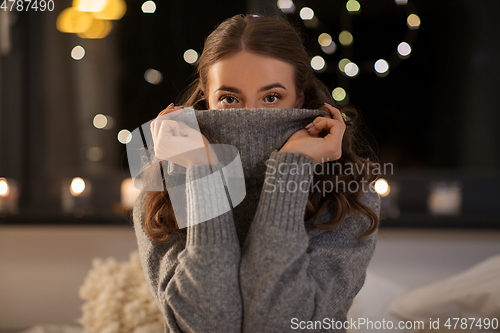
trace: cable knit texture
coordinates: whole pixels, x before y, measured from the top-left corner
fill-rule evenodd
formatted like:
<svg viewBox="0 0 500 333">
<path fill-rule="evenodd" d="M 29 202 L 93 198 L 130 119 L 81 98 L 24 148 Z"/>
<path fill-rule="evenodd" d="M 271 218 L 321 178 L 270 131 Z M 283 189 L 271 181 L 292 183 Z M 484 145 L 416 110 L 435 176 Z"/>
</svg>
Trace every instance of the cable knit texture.
<svg viewBox="0 0 500 333">
<path fill-rule="evenodd" d="M 262 109 L 266 117 L 256 117 L 257 110 L 238 110 L 241 121 L 235 124 L 224 117 L 229 113 L 207 110 L 213 128 L 221 128 L 224 123 L 233 127 L 233 131 L 215 132 L 205 131 L 200 120 L 200 129 L 210 142 L 232 144 L 239 149 L 244 167 L 247 196 L 240 205 L 207 221 L 189 226 L 182 232 L 172 234 L 165 243 L 156 243 L 147 236 L 144 229 L 143 192 L 139 195 L 133 210 L 133 218 L 144 272 L 153 294 L 165 316 L 165 332 L 345 332 L 345 329 L 303 330 L 295 326 L 301 321 L 344 321 L 354 298 L 364 284 L 366 269 L 375 249 L 376 233 L 364 238 L 356 238 L 371 225 L 364 214 L 348 214 L 340 226 L 330 231 L 319 230 L 311 225 L 311 219 L 303 220 L 313 174 L 309 172 L 291 172 L 297 165 L 300 170 L 309 170 L 315 161 L 307 155 L 278 151 L 289 136 L 303 127 L 320 110 L 280 109 Z M 196 165 L 185 170 L 188 223 L 202 213 L 220 213 L 220 204 L 213 204 L 223 199 L 222 183 L 215 177 L 210 178 L 219 167 Z M 364 193 L 360 201 L 379 214 L 380 198 L 373 190 Z M 334 207 L 328 206 L 318 218 L 319 222 L 328 222 L 334 214 Z M 271 144 L 261 138 L 270 136 L 266 131 L 275 132 L 282 142 Z M 282 114 L 288 112 L 296 116 L 291 127 Z M 260 132 L 253 127 L 247 130 L 250 122 L 253 126 L 260 125 Z M 283 123 L 273 122 L 268 119 L 280 119 Z M 263 147 L 275 146 L 270 152 Z M 245 212 L 248 216 L 238 216 L 239 212 Z M 269 121 L 278 128 L 268 127 Z M 242 150 L 240 145 L 249 146 Z"/>
</svg>

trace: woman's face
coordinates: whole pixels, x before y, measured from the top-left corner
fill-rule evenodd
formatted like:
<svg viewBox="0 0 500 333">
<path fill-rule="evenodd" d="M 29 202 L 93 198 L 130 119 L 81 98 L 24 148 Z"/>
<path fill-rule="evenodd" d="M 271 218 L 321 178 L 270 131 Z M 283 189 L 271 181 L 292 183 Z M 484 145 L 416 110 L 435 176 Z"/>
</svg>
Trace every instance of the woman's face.
<svg viewBox="0 0 500 333">
<path fill-rule="evenodd" d="M 211 66 L 208 71 L 207 94 L 208 109 L 237 108 L 301 108 L 303 103 L 303 93 L 297 96 L 294 78 L 294 69 L 291 64 L 274 58 L 246 51 L 241 51 L 233 55 L 223 58 Z"/>
</svg>

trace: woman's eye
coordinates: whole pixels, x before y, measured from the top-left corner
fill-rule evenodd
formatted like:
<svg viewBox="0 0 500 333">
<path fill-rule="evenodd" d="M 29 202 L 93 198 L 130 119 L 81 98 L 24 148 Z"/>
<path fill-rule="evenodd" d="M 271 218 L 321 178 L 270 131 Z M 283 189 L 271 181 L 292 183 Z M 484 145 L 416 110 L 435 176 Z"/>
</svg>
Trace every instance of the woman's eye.
<svg viewBox="0 0 500 333">
<path fill-rule="evenodd" d="M 265 102 L 273 103 L 277 101 L 279 98 L 278 96 L 273 94 L 274 95 L 268 95 L 264 98 Z"/>
<path fill-rule="evenodd" d="M 221 102 L 222 101 L 227 104 L 233 104 L 237 101 L 235 97 L 233 96 L 224 96 L 221 98 Z"/>
</svg>

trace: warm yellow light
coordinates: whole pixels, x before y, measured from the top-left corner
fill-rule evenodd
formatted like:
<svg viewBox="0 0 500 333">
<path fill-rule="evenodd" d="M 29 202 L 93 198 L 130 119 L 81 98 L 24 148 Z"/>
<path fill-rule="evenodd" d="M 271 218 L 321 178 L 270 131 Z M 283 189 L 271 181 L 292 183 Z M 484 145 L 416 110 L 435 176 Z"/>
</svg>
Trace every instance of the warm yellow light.
<svg viewBox="0 0 500 333">
<path fill-rule="evenodd" d="M 326 47 L 330 45 L 332 42 L 332 36 L 327 33 L 322 33 L 318 38 L 318 43 L 322 46 Z"/>
<path fill-rule="evenodd" d="M 409 28 L 412 29 L 418 29 L 421 23 L 420 18 L 415 14 L 410 14 L 407 19 L 407 23 Z"/>
<path fill-rule="evenodd" d="M 349 59 L 345 58 L 341 60 L 340 60 L 338 65 L 339 69 L 343 72 L 345 71 L 345 66 L 351 62 Z"/>
<path fill-rule="evenodd" d="M 377 193 L 381 195 L 383 197 L 387 196 L 390 192 L 390 187 L 388 183 L 385 179 L 381 178 L 379 178 L 375 183 L 374 187 Z"/>
<path fill-rule="evenodd" d="M 340 87 L 336 87 L 332 92 L 332 96 L 335 100 L 339 102 L 345 99 L 347 94 L 346 93 L 344 89 Z"/>
<path fill-rule="evenodd" d="M 89 28 L 92 23 L 93 19 L 90 14 L 85 12 L 81 12 L 72 7 L 71 7 L 64 10 L 59 14 L 56 22 L 56 26 L 58 30 L 64 33 L 79 33 L 83 32 Z"/>
<path fill-rule="evenodd" d="M 10 188 L 6 179 L 4 178 L 0 178 L 0 196 L 2 197 L 6 197 L 10 192 Z"/>
<path fill-rule="evenodd" d="M 107 117 L 102 114 L 98 114 L 94 117 L 93 122 L 93 124 L 96 128 L 100 129 L 104 128 L 108 124 L 108 120 Z"/>
<path fill-rule="evenodd" d="M 78 177 L 74 177 L 72 181 L 70 187 L 70 191 L 73 196 L 79 196 L 85 189 L 85 182 L 82 178 Z"/>
<path fill-rule="evenodd" d="M 102 11 L 105 7 L 108 1 L 109 0 L 74 0 L 73 3 L 73 7 L 77 10 L 83 12 L 98 12 Z"/>
<path fill-rule="evenodd" d="M 357 12 L 359 11 L 361 6 L 360 5 L 358 1 L 354 0 L 350 0 L 346 3 L 346 7 L 349 12 Z"/>
<path fill-rule="evenodd" d="M 184 52 L 184 56 L 183 56 L 185 61 L 190 64 L 194 64 L 198 59 L 198 54 L 195 50 L 191 49 L 189 49 Z"/>
<path fill-rule="evenodd" d="M 119 142 L 123 144 L 125 144 L 129 143 L 132 139 L 132 133 L 129 131 L 125 129 L 124 129 L 120 131 L 117 136 Z"/>
<path fill-rule="evenodd" d="M 302 20 L 312 20 L 314 16 L 314 12 L 311 8 L 307 7 L 303 7 L 300 12 L 300 14 L 299 14 Z"/>
<path fill-rule="evenodd" d="M 118 20 L 123 17 L 125 13 L 127 8 L 126 4 L 124 0 L 107 0 L 105 7 L 101 11 L 93 13 L 94 17 L 99 19 L 114 20 Z"/>
<path fill-rule="evenodd" d="M 339 35 L 339 40 L 341 44 L 347 46 L 353 43 L 353 38 L 352 34 L 348 31 L 344 30 Z"/>
<path fill-rule="evenodd" d="M 80 38 L 91 39 L 100 39 L 105 37 L 110 33 L 112 26 L 111 22 L 107 20 L 97 19 L 93 19 L 92 23 L 89 28 L 85 31 L 81 33 L 77 34 Z"/>
</svg>

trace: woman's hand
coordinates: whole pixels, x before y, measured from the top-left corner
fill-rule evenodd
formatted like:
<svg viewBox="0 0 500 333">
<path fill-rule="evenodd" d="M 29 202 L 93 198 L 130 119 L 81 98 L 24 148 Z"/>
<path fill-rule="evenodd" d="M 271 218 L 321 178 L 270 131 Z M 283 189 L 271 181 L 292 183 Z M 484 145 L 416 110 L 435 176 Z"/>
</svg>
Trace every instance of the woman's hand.
<svg viewBox="0 0 500 333">
<path fill-rule="evenodd" d="M 190 127 L 182 121 L 170 120 L 183 112 L 183 107 L 174 107 L 173 102 L 165 110 L 161 111 L 156 119 L 151 124 L 151 131 L 153 139 L 155 155 L 160 159 L 169 161 L 180 165 L 187 168 L 191 165 L 208 164 L 219 164 L 218 159 L 209 142 L 204 135 Z"/>
<path fill-rule="evenodd" d="M 345 123 L 339 110 L 326 103 L 325 104 L 325 109 L 332 114 L 332 118 L 324 117 L 316 117 L 313 122 L 306 126 L 306 129 L 302 129 L 292 135 L 280 150 L 281 152 L 286 151 L 290 152 L 301 153 L 313 158 L 315 162 L 320 163 L 337 160 L 342 156 L 342 140 L 346 127 Z M 327 131 L 326 136 L 320 138 L 319 133 L 323 131 Z"/>
</svg>

